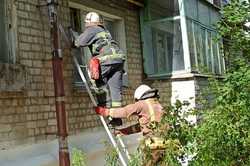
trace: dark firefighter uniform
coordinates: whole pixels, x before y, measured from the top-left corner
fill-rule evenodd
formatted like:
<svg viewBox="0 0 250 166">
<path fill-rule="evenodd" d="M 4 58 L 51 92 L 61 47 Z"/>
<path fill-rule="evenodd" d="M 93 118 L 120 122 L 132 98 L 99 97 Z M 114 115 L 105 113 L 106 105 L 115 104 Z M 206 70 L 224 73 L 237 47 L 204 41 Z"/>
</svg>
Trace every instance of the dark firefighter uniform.
<svg viewBox="0 0 250 166">
<path fill-rule="evenodd" d="M 125 56 L 119 47 L 117 43 L 113 40 L 109 31 L 100 25 L 86 27 L 86 29 L 78 38 L 75 43 L 76 46 L 88 46 L 90 50 L 93 57 L 97 57 L 100 62 L 100 78 L 95 81 L 97 86 L 102 88 L 106 93 L 106 97 L 105 101 L 98 101 L 100 105 L 104 105 L 109 108 L 118 107 L 122 106 L 122 85 L 123 65 L 125 60 Z"/>
</svg>

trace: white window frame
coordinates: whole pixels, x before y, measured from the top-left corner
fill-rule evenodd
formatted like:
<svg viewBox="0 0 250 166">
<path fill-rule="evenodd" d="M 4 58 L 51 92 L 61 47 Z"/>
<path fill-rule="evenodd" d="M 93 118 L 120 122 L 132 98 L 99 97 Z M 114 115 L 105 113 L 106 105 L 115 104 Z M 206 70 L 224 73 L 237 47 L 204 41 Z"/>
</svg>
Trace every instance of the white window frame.
<svg viewBox="0 0 250 166">
<path fill-rule="evenodd" d="M 185 9 L 184 0 L 178 0 L 179 5 L 180 19 L 181 26 L 182 40 L 183 45 L 184 59 L 184 63 L 186 72 L 191 72 L 191 60 L 189 47 L 188 38 L 187 27 L 186 18 Z"/>
<path fill-rule="evenodd" d="M 175 16 L 171 16 L 163 18 L 152 20 L 148 20 L 146 21 L 144 20 L 145 14 L 149 14 L 146 16 L 150 17 L 150 13 L 144 10 L 141 10 L 140 17 L 140 22 L 141 28 L 142 26 L 141 33 L 142 40 L 144 43 L 145 37 L 145 33 L 144 35 L 143 27 L 150 24 L 163 22 L 166 21 L 179 21 L 180 23 L 180 30 L 182 43 L 183 59 L 183 69 L 162 73 L 153 72 L 152 74 L 150 71 L 150 67 L 146 67 L 148 66 L 152 66 L 148 64 L 150 60 L 148 60 L 148 55 L 146 55 L 145 50 L 143 50 L 143 54 L 144 62 L 143 67 L 144 65 L 144 71 L 147 76 L 147 79 L 156 79 L 169 78 L 170 76 L 177 75 L 185 74 L 190 73 L 191 69 L 189 54 L 189 48 L 185 46 L 188 46 L 188 41 L 185 45 L 183 38 L 185 38 L 187 35 L 184 29 L 186 28 L 185 25 L 185 18 L 183 4 L 184 1 L 182 0 L 176 0 L 176 1 L 178 4 L 179 14 Z M 147 44 L 143 43 L 143 47 L 145 47 L 145 45 Z M 171 65 L 173 65 L 173 62 L 171 62 Z"/>
</svg>

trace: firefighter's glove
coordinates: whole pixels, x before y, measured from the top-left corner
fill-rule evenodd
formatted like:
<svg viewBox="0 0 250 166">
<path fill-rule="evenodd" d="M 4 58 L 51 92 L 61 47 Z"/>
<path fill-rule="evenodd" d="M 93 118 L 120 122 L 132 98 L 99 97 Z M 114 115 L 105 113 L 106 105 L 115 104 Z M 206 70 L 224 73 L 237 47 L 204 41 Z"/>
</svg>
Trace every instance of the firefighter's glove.
<svg viewBox="0 0 250 166">
<path fill-rule="evenodd" d="M 91 58 L 91 59 L 89 63 L 89 67 L 91 76 L 92 79 L 96 80 L 100 79 L 99 78 L 100 73 L 99 75 L 100 69 L 100 62 L 98 58 L 95 57 Z"/>
<path fill-rule="evenodd" d="M 99 106 L 95 108 L 95 112 L 100 115 L 105 117 L 109 115 L 109 110 L 104 107 L 101 107 Z"/>
</svg>

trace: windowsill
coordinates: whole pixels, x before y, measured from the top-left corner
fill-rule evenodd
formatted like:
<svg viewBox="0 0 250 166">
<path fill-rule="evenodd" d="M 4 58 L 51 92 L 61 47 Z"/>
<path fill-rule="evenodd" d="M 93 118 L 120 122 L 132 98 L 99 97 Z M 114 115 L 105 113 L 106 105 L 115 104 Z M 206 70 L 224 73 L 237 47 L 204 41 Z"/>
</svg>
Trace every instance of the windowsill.
<svg viewBox="0 0 250 166">
<path fill-rule="evenodd" d="M 199 77 L 210 78 L 212 77 L 217 78 L 224 78 L 224 76 L 220 75 L 207 74 L 195 73 L 190 72 L 183 70 L 185 71 L 180 71 L 171 73 L 161 74 L 156 74 L 148 75 L 148 77 L 144 80 L 165 80 L 170 79 L 168 80 L 173 79 L 187 79 L 195 77 Z"/>
</svg>

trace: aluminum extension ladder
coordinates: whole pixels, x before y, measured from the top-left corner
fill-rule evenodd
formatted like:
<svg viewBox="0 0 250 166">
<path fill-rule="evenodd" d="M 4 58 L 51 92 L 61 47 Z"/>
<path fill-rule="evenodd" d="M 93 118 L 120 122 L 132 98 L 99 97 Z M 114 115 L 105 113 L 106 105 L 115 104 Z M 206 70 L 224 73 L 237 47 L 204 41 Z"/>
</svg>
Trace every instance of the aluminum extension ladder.
<svg viewBox="0 0 250 166">
<path fill-rule="evenodd" d="M 110 140 L 117 153 L 119 158 L 122 165 L 123 166 L 127 166 L 127 162 L 130 160 L 130 156 L 126 146 L 125 145 L 121 137 L 118 134 L 116 137 L 119 143 L 121 148 L 122 148 L 122 153 L 121 150 L 120 150 L 115 138 L 113 136 L 110 130 L 110 129 L 106 123 L 104 119 L 104 117 L 99 115 L 99 117 L 106 132 L 107 133 Z M 81 79 L 85 85 L 86 89 L 93 104 L 96 108 L 97 104 L 96 99 L 92 92 L 85 76 L 82 70 L 82 68 L 86 68 L 86 66 L 82 65 L 80 65 L 76 57 L 74 56 L 73 55 L 75 65 L 79 74 Z M 124 154 L 125 154 L 127 159 L 124 158 Z"/>
</svg>

